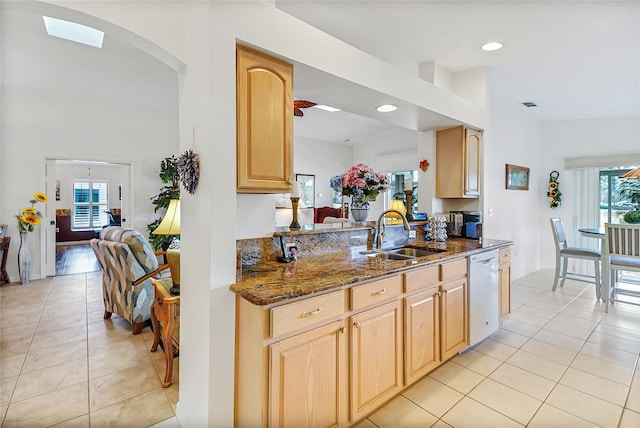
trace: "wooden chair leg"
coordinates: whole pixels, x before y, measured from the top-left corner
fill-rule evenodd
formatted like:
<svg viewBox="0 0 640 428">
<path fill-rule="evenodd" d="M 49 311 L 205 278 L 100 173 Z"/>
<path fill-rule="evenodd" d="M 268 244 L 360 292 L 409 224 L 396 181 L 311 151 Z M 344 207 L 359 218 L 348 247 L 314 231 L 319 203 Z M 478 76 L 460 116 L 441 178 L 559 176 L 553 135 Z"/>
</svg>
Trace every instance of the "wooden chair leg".
<svg viewBox="0 0 640 428">
<path fill-rule="evenodd" d="M 112 312 L 110 312 L 106 310 L 105 311 L 103 317 L 105 319 L 110 319 L 112 315 Z"/>
<path fill-rule="evenodd" d="M 153 303 L 150 309 L 150 315 L 152 324 L 153 334 L 153 341 L 151 349 L 151 353 L 156 351 L 160 341 L 160 325 L 157 319 Z"/>
<path fill-rule="evenodd" d="M 137 322 L 139 323 L 134 323 L 133 330 L 133 335 L 137 335 L 141 333 L 142 329 L 146 326 L 146 322 Z"/>
</svg>

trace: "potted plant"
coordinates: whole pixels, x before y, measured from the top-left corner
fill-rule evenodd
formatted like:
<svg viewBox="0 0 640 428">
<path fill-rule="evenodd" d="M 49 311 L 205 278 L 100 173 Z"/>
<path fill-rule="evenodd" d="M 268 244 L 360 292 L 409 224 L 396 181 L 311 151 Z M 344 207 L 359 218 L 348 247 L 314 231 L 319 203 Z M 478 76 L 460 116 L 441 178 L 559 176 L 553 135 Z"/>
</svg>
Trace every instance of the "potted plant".
<svg viewBox="0 0 640 428">
<path fill-rule="evenodd" d="M 154 212 L 161 210 L 163 214 L 169 205 L 170 199 L 180 199 L 179 179 L 179 175 L 177 163 L 177 159 L 173 155 L 162 160 L 160 164 L 160 171 L 159 175 L 164 185 L 158 194 L 151 199 L 154 206 Z M 162 220 L 163 215 L 151 223 L 146 226 L 149 233 L 149 241 L 156 250 L 162 247 L 166 240 L 166 236 L 160 235 L 155 235 L 152 233 L 158 226 Z"/>
</svg>

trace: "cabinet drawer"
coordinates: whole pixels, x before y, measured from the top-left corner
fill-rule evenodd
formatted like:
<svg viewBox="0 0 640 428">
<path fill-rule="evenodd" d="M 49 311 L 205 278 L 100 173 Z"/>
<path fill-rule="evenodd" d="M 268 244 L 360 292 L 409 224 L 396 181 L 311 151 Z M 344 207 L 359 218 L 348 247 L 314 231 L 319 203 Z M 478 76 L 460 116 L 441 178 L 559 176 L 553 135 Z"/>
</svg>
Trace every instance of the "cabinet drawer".
<svg viewBox="0 0 640 428">
<path fill-rule="evenodd" d="M 511 253 L 510 248 L 504 248 L 499 250 L 499 264 L 508 263 L 510 263 L 511 257 Z"/>
<path fill-rule="evenodd" d="M 279 335 L 306 327 L 342 314 L 345 312 L 345 292 L 341 290 L 332 293 L 303 300 L 293 303 L 277 307 L 271 309 L 271 336 L 275 337 Z"/>
<path fill-rule="evenodd" d="M 351 288 L 351 305 L 353 310 L 355 310 L 377 303 L 383 302 L 399 295 L 402 294 L 402 277 L 398 275 Z"/>
<path fill-rule="evenodd" d="M 461 276 L 466 275 L 467 271 L 467 262 L 466 258 L 457 260 L 441 264 L 440 267 L 441 267 L 440 276 L 441 281 L 447 281 L 454 278 Z"/>
<path fill-rule="evenodd" d="M 425 288 L 431 285 L 436 284 L 439 280 L 439 270 L 437 265 L 434 265 L 421 269 L 405 273 L 404 275 L 405 281 L 405 292 L 408 293 Z"/>
</svg>

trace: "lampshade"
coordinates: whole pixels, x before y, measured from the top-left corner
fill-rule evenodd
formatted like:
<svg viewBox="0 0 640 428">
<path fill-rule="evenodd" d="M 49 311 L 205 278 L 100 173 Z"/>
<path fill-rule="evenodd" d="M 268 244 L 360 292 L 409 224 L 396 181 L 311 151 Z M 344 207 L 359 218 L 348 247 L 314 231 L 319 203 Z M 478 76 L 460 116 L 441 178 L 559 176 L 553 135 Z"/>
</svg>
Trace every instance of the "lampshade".
<svg viewBox="0 0 640 428">
<path fill-rule="evenodd" d="M 180 200 L 172 199 L 170 202 L 164 217 L 159 225 L 152 233 L 158 235 L 180 235 Z"/>
<path fill-rule="evenodd" d="M 640 167 L 631 170 L 619 176 L 619 178 L 640 178 Z"/>
<path fill-rule="evenodd" d="M 396 200 L 392 200 L 389 209 L 393 209 L 398 211 L 402 213 L 402 214 L 406 214 L 406 209 L 403 201 L 395 199 Z M 390 218 L 389 223 L 394 224 L 398 223 L 402 223 L 400 216 L 395 213 L 389 213 L 384 217 Z"/>
</svg>

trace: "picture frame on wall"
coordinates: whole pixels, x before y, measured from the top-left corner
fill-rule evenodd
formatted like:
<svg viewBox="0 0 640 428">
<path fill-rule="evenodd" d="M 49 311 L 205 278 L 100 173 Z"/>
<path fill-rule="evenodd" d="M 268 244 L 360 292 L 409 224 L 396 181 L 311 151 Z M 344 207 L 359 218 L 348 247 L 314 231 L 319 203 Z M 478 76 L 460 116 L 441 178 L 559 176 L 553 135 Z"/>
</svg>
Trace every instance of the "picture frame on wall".
<svg viewBox="0 0 640 428">
<path fill-rule="evenodd" d="M 529 190 L 529 182 L 530 168 L 510 164 L 506 164 L 505 177 L 505 188 L 509 190 Z"/>
</svg>

